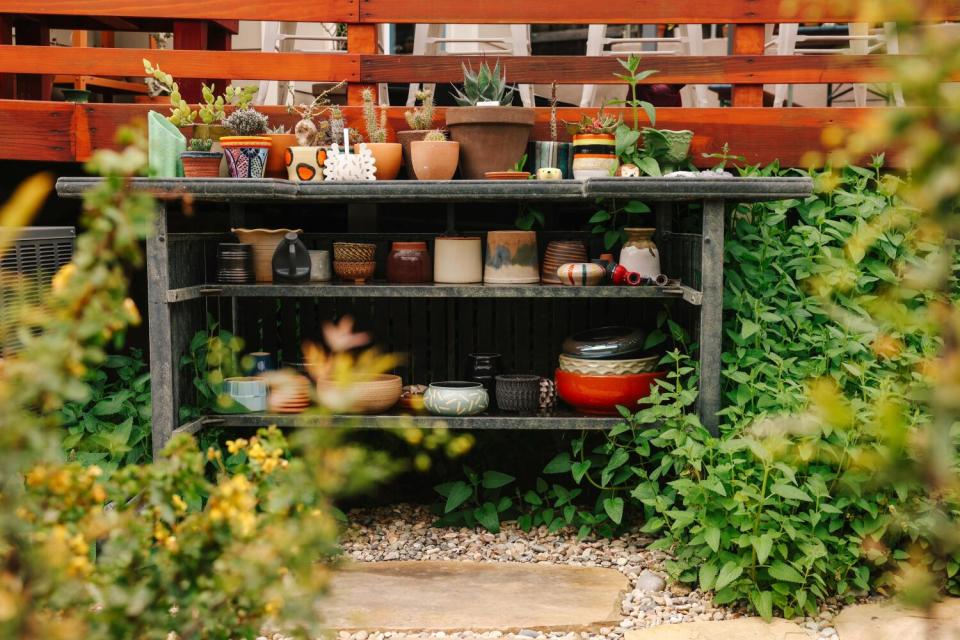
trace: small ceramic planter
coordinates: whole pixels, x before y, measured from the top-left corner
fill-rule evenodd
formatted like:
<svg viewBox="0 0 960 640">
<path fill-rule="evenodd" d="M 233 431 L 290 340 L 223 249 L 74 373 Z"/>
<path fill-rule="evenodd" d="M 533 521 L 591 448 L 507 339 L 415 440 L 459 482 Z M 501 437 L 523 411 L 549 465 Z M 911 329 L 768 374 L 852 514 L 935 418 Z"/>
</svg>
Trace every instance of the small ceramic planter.
<svg viewBox="0 0 960 640">
<path fill-rule="evenodd" d="M 592 177 L 610 177 L 617 167 L 618 161 L 615 151 L 616 147 L 615 136 L 611 134 L 578 134 L 573 137 L 573 150 L 572 171 L 575 179 L 586 179 Z"/>
<path fill-rule="evenodd" d="M 689 130 L 663 130 L 646 127 L 641 130 L 645 148 L 658 147 L 665 147 L 665 152 L 662 157 L 664 161 L 672 165 L 676 165 L 684 161 L 688 156 L 694 133 Z"/>
<path fill-rule="evenodd" d="M 220 176 L 220 167 L 223 156 L 222 152 L 189 151 L 181 152 L 181 160 L 183 164 L 184 173 L 185 177 L 192 178 L 215 178 Z"/>
<path fill-rule="evenodd" d="M 288 179 L 287 160 L 287 150 L 298 143 L 295 134 L 265 134 L 271 141 L 270 151 L 268 155 L 265 176 L 271 178 Z"/>
<path fill-rule="evenodd" d="M 590 263 L 568 263 L 560 266 L 557 270 L 557 274 L 560 280 L 563 285 L 580 286 L 596 286 L 602 283 L 605 275 L 605 269 L 598 265 Z"/>
<path fill-rule="evenodd" d="M 419 180 L 448 180 L 452 179 L 457 169 L 459 159 L 460 143 L 453 141 L 412 141 L 410 145 L 410 164 L 409 168 L 415 178 Z"/>
<path fill-rule="evenodd" d="M 263 178 L 265 174 L 267 158 L 272 144 L 270 138 L 265 136 L 227 136 L 219 139 L 227 160 L 230 177 L 235 178 L 251 178 L 258 179 Z"/>
<path fill-rule="evenodd" d="M 558 169 L 561 174 L 560 178 L 572 178 L 571 166 L 572 146 L 570 142 L 534 141 L 533 168 L 534 172 L 538 174 L 538 179 L 542 179 L 539 174 L 540 170 L 545 168 Z"/>
<path fill-rule="evenodd" d="M 388 282 L 406 284 L 426 283 L 431 282 L 433 273 L 433 265 L 428 251 L 426 242 L 393 242 L 386 264 L 386 276 Z"/>
<path fill-rule="evenodd" d="M 435 240 L 434 261 L 434 282 L 446 284 L 469 284 L 482 282 L 484 270 L 480 237 L 440 237 Z"/>
<path fill-rule="evenodd" d="M 652 238 L 655 232 L 654 228 L 625 228 L 628 238 L 621 250 L 619 264 L 629 272 L 638 274 L 643 278 L 654 280 L 661 275 L 659 253 L 657 247 Z"/>
<path fill-rule="evenodd" d="M 408 179 L 417 179 L 417 177 L 412 162 L 412 142 L 422 141 L 429 132 L 428 130 L 404 130 L 396 132 L 397 138 L 402 147 L 403 162 L 405 173 Z"/>
<path fill-rule="evenodd" d="M 504 411 L 518 412 L 521 414 L 530 415 L 538 412 L 540 401 L 540 377 L 536 375 L 525 375 L 512 374 L 496 376 L 496 395 L 498 408 Z"/>
<path fill-rule="evenodd" d="M 465 380 L 472 382 L 478 382 L 484 385 L 490 395 L 490 406 L 495 408 L 495 379 L 501 370 L 501 354 L 497 353 L 474 353 L 467 356 L 465 371 Z"/>
<path fill-rule="evenodd" d="M 228 378 L 224 381 L 226 394 L 237 403 L 251 412 L 265 411 L 267 403 L 267 390 L 265 381 L 259 378 L 247 377 L 238 377 L 234 378 Z"/>
<path fill-rule="evenodd" d="M 489 231 L 487 237 L 487 252 L 483 280 L 485 284 L 534 284 L 540 281 L 536 235 L 535 231 Z"/>
<path fill-rule="evenodd" d="M 330 252 L 326 250 L 310 250 L 309 252 L 311 267 L 310 282 L 325 282 L 330 281 L 332 276 L 330 256 Z"/>
<path fill-rule="evenodd" d="M 562 284 L 557 271 L 562 264 L 583 262 L 587 262 L 587 251 L 583 242 L 579 240 L 552 240 L 547 245 L 542 263 L 541 274 L 541 283 L 546 284 Z"/>
<path fill-rule="evenodd" d="M 327 155 L 326 151 L 318 146 L 292 146 L 285 149 L 284 163 L 288 180 L 299 182 L 316 182 L 323 181 L 323 168 Z"/>
<path fill-rule="evenodd" d="M 400 170 L 402 159 L 402 145 L 399 143 L 366 143 L 366 148 L 369 149 L 373 157 L 376 168 L 376 180 L 393 180 L 397 178 Z M 360 145 L 354 145 L 355 153 L 360 153 Z"/>
<path fill-rule="evenodd" d="M 476 415 L 486 410 L 489 404 L 489 396 L 487 391 L 480 382 L 451 381 L 430 384 L 424 395 L 424 405 L 428 412 L 435 415 L 454 417 Z"/>
</svg>

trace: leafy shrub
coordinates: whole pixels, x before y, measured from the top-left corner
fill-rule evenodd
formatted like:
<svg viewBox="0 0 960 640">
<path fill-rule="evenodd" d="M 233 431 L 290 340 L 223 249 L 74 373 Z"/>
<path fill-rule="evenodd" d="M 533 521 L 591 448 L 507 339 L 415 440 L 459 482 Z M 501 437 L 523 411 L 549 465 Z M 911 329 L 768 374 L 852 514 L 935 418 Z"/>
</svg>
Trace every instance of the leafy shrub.
<svg viewBox="0 0 960 640">
<path fill-rule="evenodd" d="M 515 477 L 496 471 L 486 471 L 480 474 L 465 466 L 463 470 L 467 481 L 458 481 L 442 484 L 435 487 L 435 491 L 445 499 L 442 509 L 443 516 L 437 523 L 446 526 L 464 525 L 470 527 L 480 525 L 492 532 L 499 532 L 502 515 L 510 512 L 514 505 L 513 500 L 508 496 L 502 495 L 502 488 L 514 482 Z"/>
</svg>

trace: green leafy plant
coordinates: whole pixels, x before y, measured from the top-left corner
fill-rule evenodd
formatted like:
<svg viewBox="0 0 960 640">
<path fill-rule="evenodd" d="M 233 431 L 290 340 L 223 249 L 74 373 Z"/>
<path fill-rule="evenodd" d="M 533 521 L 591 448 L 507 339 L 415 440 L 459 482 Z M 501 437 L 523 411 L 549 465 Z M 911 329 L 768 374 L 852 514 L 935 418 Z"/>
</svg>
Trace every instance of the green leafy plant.
<svg viewBox="0 0 960 640">
<path fill-rule="evenodd" d="M 191 138 L 188 145 L 188 150 L 195 152 L 210 152 L 213 144 L 213 140 L 208 138 Z"/>
<path fill-rule="evenodd" d="M 518 229 L 530 231 L 538 224 L 542 227 L 545 223 L 545 218 L 543 213 L 538 209 L 533 208 L 529 204 L 523 203 L 520 206 L 518 215 L 515 221 L 515 225 Z"/>
<path fill-rule="evenodd" d="M 511 169 L 512 171 L 517 172 L 521 172 L 525 171 L 525 165 L 526 167 L 528 157 L 527 154 L 523 154 Z"/>
<path fill-rule="evenodd" d="M 417 92 L 416 99 L 421 105 L 413 109 L 405 111 L 404 115 L 410 129 L 415 130 L 429 130 L 433 128 L 433 123 L 435 118 L 434 109 L 434 98 L 432 90 L 422 90 Z"/>
<path fill-rule="evenodd" d="M 505 68 L 501 74 L 499 59 L 492 70 L 488 66 L 485 61 L 481 63 L 478 72 L 474 73 L 472 69 L 465 64 L 461 64 L 464 75 L 463 90 L 455 88 L 452 94 L 459 106 L 476 106 L 478 102 L 495 102 L 502 106 L 506 106 L 512 104 L 515 91 L 515 87 L 506 84 L 506 75 Z"/>
<path fill-rule="evenodd" d="M 227 378 L 241 375 L 243 342 L 239 337 L 228 331 L 221 328 L 211 316 L 207 318 L 208 329 L 196 332 L 190 341 L 187 352 L 181 358 L 179 365 L 191 377 L 196 395 L 196 405 L 181 403 L 180 420 L 192 420 L 212 412 L 229 413 L 242 411 L 225 392 L 223 381 Z"/>
<path fill-rule="evenodd" d="M 720 153 L 702 153 L 702 157 L 706 159 L 714 159 L 719 160 L 718 164 L 713 167 L 713 172 L 721 173 L 726 169 L 727 163 L 732 162 L 741 163 L 745 162 L 745 158 L 746 157 L 730 153 L 730 147 L 728 143 L 723 143 Z"/>
<path fill-rule="evenodd" d="M 481 526 L 494 533 L 499 531 L 502 514 L 508 513 L 514 506 L 512 498 L 503 494 L 503 488 L 514 482 L 515 477 L 496 471 L 487 471 L 478 474 L 466 466 L 462 469 L 467 479 L 438 485 L 433 489 L 445 499 L 441 509 L 443 515 L 437 523 L 444 526 L 464 525 L 470 527 Z"/>
<path fill-rule="evenodd" d="M 632 126 L 621 121 L 616 128 L 616 153 L 623 163 L 631 163 L 636 165 L 647 175 L 661 175 L 659 168 L 654 169 L 652 156 L 648 153 L 644 155 L 639 118 L 640 109 L 644 110 L 652 128 L 656 123 L 656 109 L 651 103 L 638 99 L 637 88 L 642 80 L 656 73 L 656 70 L 639 70 L 642 57 L 633 54 L 626 60 L 618 59 L 619 64 L 623 67 L 626 73 L 613 74 L 630 86 L 628 99 L 608 101 L 608 105 L 627 106 L 632 110 Z"/>
<path fill-rule="evenodd" d="M 602 235 L 605 248 L 609 250 L 627 239 L 625 228 L 633 225 L 632 221 L 635 216 L 651 212 L 649 206 L 638 200 L 629 200 L 621 205 L 615 200 L 606 201 L 598 199 L 597 203 L 601 208 L 592 215 L 588 222 L 592 225 L 591 232 L 597 235 Z"/>
<path fill-rule="evenodd" d="M 225 107 L 234 105 L 241 109 L 248 109 L 259 88 L 253 85 L 240 88 L 228 85 L 223 95 L 217 95 L 215 85 L 202 84 L 201 89 L 202 101 L 198 110 L 194 110 L 182 97 L 178 84 L 171 75 L 161 70 L 159 65 L 153 66 L 148 60 L 142 59 L 144 70 L 150 80 L 170 96 L 171 114 L 168 118 L 175 126 L 184 127 L 195 124 L 198 117 L 203 124 L 213 124 L 222 120 L 225 116 Z"/>
</svg>

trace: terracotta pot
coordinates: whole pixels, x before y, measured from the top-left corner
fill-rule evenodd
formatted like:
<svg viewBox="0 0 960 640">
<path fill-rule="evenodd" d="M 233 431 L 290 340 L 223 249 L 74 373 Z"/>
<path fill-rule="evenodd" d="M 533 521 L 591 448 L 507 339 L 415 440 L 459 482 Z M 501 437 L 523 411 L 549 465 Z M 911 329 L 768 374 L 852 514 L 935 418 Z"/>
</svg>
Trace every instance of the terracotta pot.
<svg viewBox="0 0 960 640">
<path fill-rule="evenodd" d="M 234 178 L 263 178 L 272 140 L 265 136 L 226 136 L 219 138 L 227 160 L 230 176 Z"/>
<path fill-rule="evenodd" d="M 615 151 L 616 147 L 615 136 L 611 134 L 579 134 L 573 136 L 573 148 L 572 171 L 575 179 L 586 179 L 592 177 L 610 177 L 619 164 Z"/>
<path fill-rule="evenodd" d="M 461 175 L 467 179 L 483 179 L 486 172 L 510 170 L 524 153 L 535 118 L 535 110 L 531 108 L 497 106 L 493 107 L 458 107 L 446 109 L 446 122 L 452 140 L 461 143 L 460 165 Z"/>
<path fill-rule="evenodd" d="M 402 147 L 400 143 L 366 143 L 367 148 L 370 150 L 375 162 L 376 170 L 376 180 L 392 180 L 396 179 L 399 173 L 402 159 Z M 354 151 L 359 153 L 359 145 L 354 145 Z"/>
<path fill-rule="evenodd" d="M 286 152 L 291 146 L 295 146 L 297 142 L 295 134 L 266 134 L 266 137 L 270 138 L 271 142 L 270 152 L 268 156 L 265 176 L 271 178 L 288 179 L 288 174 L 286 161 L 287 157 Z"/>
<path fill-rule="evenodd" d="M 223 159 L 222 152 L 187 151 L 181 153 L 181 159 L 183 164 L 185 177 L 192 178 L 215 178 L 220 176 L 220 166 Z"/>
<path fill-rule="evenodd" d="M 487 235 L 487 251 L 483 279 L 485 284 L 534 284 L 540 281 L 536 235 L 535 231 L 490 231 Z"/>
<path fill-rule="evenodd" d="M 629 272 L 638 274 L 644 278 L 655 279 L 661 274 L 659 254 L 652 237 L 655 232 L 654 228 L 625 228 L 628 238 L 621 250 L 619 262 Z"/>
<path fill-rule="evenodd" d="M 434 257 L 434 283 L 459 284 L 480 283 L 483 279 L 483 265 L 481 241 L 479 237 L 440 237 L 435 240 Z"/>
<path fill-rule="evenodd" d="M 254 260 L 254 277 L 257 282 L 272 282 L 272 258 L 277 246 L 287 233 L 302 233 L 301 229 L 294 230 L 288 229 L 248 229 L 236 228 L 231 230 L 238 238 L 241 243 L 252 245 Z"/>
<path fill-rule="evenodd" d="M 409 284 L 432 282 L 433 268 L 432 261 L 428 252 L 426 242 L 393 242 L 386 265 L 387 282 Z"/>
<path fill-rule="evenodd" d="M 561 280 L 556 271 L 562 264 L 587 261 L 587 252 L 583 242 L 578 240 L 551 240 L 547 246 L 542 263 L 541 276 L 541 282 L 545 284 L 561 284 Z"/>
<path fill-rule="evenodd" d="M 327 157 L 326 150 L 318 146 L 290 146 L 285 151 L 283 161 L 287 179 L 299 182 L 318 182 L 324 180 L 322 169 Z"/>
<path fill-rule="evenodd" d="M 411 148 L 411 143 L 417 141 L 422 141 L 429 132 L 428 130 L 405 130 L 396 132 L 398 140 L 402 147 L 403 153 L 403 163 L 405 170 L 405 174 L 408 179 L 416 179 L 412 163 Z"/>
<path fill-rule="evenodd" d="M 559 397 L 582 413 L 600 415 L 618 415 L 617 406 L 623 406 L 632 411 L 637 410 L 637 402 L 650 395 L 651 388 L 655 381 L 665 377 L 665 372 L 659 372 L 623 375 L 584 375 L 556 369 L 555 376 Z"/>
<path fill-rule="evenodd" d="M 452 141 L 413 141 L 410 146 L 410 155 L 411 159 L 408 169 L 417 180 L 452 180 L 457 168 L 459 159 L 460 143 Z"/>
</svg>

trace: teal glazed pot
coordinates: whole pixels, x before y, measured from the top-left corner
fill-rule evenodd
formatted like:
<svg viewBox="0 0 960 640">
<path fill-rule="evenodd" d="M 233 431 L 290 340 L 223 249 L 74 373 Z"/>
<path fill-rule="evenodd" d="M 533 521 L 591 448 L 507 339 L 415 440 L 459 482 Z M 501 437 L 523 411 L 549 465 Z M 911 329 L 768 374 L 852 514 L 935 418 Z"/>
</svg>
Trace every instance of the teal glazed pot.
<svg viewBox="0 0 960 640">
<path fill-rule="evenodd" d="M 532 142 L 534 163 L 531 172 L 535 174 L 542 168 L 555 168 L 561 171 L 563 179 L 569 179 L 573 177 L 571 165 L 572 159 L 572 145 L 568 142 L 542 141 Z"/>
<path fill-rule="evenodd" d="M 428 412 L 434 415 L 453 417 L 469 416 L 479 414 L 485 411 L 489 405 L 489 395 L 485 387 L 478 382 L 454 381 L 431 383 L 424 395 L 424 405 Z"/>
</svg>

